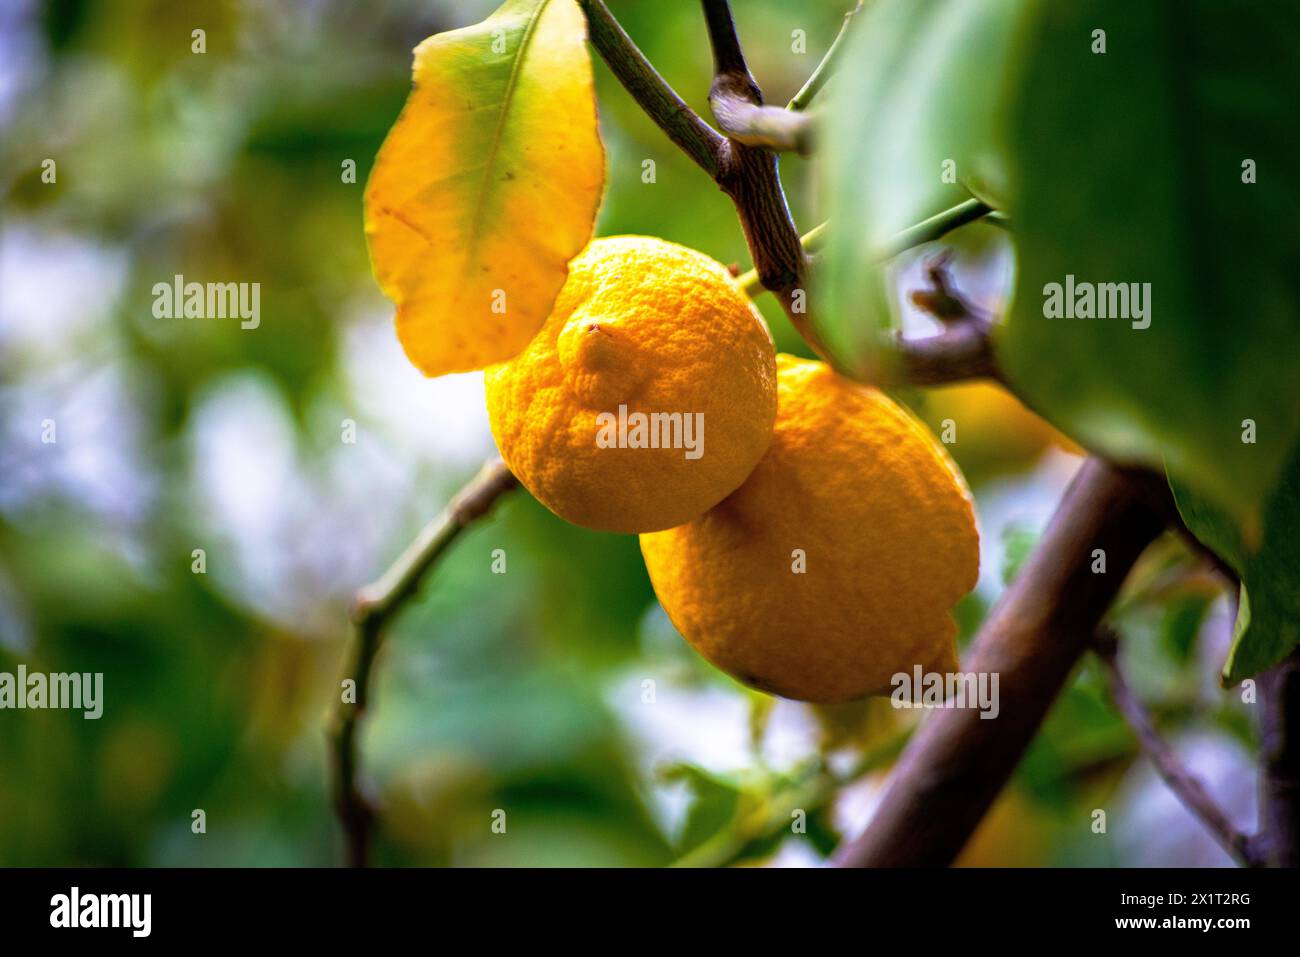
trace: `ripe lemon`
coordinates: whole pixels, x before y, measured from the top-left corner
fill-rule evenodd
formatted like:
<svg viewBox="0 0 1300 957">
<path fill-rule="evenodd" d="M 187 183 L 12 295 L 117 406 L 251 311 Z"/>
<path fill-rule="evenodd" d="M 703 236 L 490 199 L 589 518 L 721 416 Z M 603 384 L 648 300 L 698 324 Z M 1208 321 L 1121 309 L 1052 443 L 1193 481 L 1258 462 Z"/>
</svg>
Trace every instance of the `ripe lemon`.
<svg viewBox="0 0 1300 957">
<path fill-rule="evenodd" d="M 569 264 L 569 275 L 545 324 L 521 354 L 486 371 L 486 397 L 491 427 L 505 463 L 538 500 L 567 521 L 598 530 L 632 533 L 664 529 L 689 521 L 733 492 L 758 462 L 770 442 L 776 411 L 775 353 L 771 337 L 759 314 L 723 266 L 699 252 L 652 237 L 621 236 L 595 240 Z"/>
<path fill-rule="evenodd" d="M 978 538 L 969 493 L 959 472 L 938 443 L 917 420 L 881 392 L 849 382 L 823 364 L 778 355 L 779 412 L 770 447 L 745 484 L 721 503 L 685 526 L 640 536 L 641 548 L 657 596 L 679 631 L 706 659 L 744 683 L 784 697 L 817 702 L 833 702 L 892 692 L 891 677 L 897 672 L 956 670 L 952 606 L 975 585 L 979 565 Z"/>
</svg>

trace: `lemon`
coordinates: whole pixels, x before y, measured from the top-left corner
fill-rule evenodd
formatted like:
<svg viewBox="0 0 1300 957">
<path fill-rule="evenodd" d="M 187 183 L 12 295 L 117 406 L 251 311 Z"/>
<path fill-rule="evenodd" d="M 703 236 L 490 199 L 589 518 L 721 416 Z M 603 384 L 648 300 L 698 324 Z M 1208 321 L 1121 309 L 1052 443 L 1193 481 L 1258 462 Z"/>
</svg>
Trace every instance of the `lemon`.
<svg viewBox="0 0 1300 957">
<path fill-rule="evenodd" d="M 915 418 L 879 391 L 849 382 L 823 364 L 782 355 L 777 357 L 779 409 L 770 447 L 748 479 L 725 500 L 686 525 L 641 536 L 641 547 L 655 592 L 676 628 L 706 659 L 744 683 L 786 698 L 831 703 L 891 692 L 891 677 L 919 665 L 927 671 L 951 672 L 956 666 L 952 607 L 976 583 L 979 561 L 978 538 L 970 496 L 962 477 L 941 446 Z"/>
<path fill-rule="evenodd" d="M 530 492 L 551 511 L 574 524 L 605 531 L 632 533 L 664 529 L 689 521 L 733 492 L 756 465 L 770 442 L 776 411 L 775 353 L 770 334 L 754 307 L 722 265 L 697 251 L 650 237 L 622 236 L 595 240 L 569 264 L 569 275 L 544 326 L 519 355 L 486 371 L 486 397 L 491 427 L 504 461 Z"/>
</svg>

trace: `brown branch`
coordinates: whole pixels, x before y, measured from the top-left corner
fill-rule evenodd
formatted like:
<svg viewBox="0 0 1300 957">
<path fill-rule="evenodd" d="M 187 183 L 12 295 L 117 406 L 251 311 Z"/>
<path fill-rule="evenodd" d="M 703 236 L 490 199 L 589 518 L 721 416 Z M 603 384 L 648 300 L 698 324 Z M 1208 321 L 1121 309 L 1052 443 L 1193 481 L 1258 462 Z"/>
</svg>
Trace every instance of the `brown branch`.
<svg viewBox="0 0 1300 957">
<path fill-rule="evenodd" d="M 810 260 L 802 245 L 782 189 L 776 155 L 767 147 L 720 136 L 695 115 L 659 75 L 600 0 L 578 0 L 587 16 L 592 44 L 632 96 L 673 141 L 710 174 L 735 205 L 754 264 L 753 274 L 740 277 L 751 293 L 760 287 L 774 293 L 798 333 L 823 359 L 829 356 L 816 332 L 809 307 L 808 280 Z M 902 373 L 925 385 L 971 378 L 998 376 L 988 346 L 987 329 L 970 324 L 918 343 L 907 343 L 900 348 Z M 763 106 L 761 89 L 748 69 L 727 0 L 702 0 L 716 70 L 709 99 L 721 126 L 733 125 L 726 118 Z M 989 208 L 976 200 L 970 200 L 902 232 L 879 255 L 884 259 L 989 213 Z M 809 237 L 824 235 L 820 226 Z"/>
<path fill-rule="evenodd" d="M 704 0 L 703 6 L 714 59 L 714 76 L 709 95 L 710 107 L 719 126 L 730 139 L 746 146 L 807 153 L 811 150 L 812 125 L 810 117 L 798 112 L 764 105 L 761 90 L 747 66 L 728 3 L 724 0 Z"/>
<path fill-rule="evenodd" d="M 1003 381 L 991 345 L 990 334 L 991 326 L 975 319 L 954 324 L 937 335 L 913 340 L 897 338 L 900 381 L 919 386 L 931 386 L 982 378 Z"/>
<path fill-rule="evenodd" d="M 814 149 L 814 123 L 809 115 L 778 107 L 753 104 L 723 86 L 710 96 L 711 109 L 720 128 L 730 139 L 748 146 L 763 147 L 771 150 L 809 155 Z"/>
<path fill-rule="evenodd" d="M 713 56 L 715 77 L 730 76 L 743 84 L 747 79 L 752 87 L 751 99 L 761 102 L 761 94 L 749 73 L 728 0 L 701 0 Z"/>
<path fill-rule="evenodd" d="M 1127 472 L 1090 457 L 1073 480 L 1033 555 L 987 618 L 977 636 L 968 671 L 999 674 L 1000 710 L 998 718 L 985 721 L 976 709 L 941 710 L 930 715 L 902 755 L 880 807 L 864 833 L 838 850 L 832 860 L 839 866 L 944 866 L 955 858 L 1011 774 L 1139 555 L 1171 521 L 1173 507 L 1166 484 L 1150 473 Z M 1092 573 L 1095 548 L 1105 551 L 1106 573 Z"/>
<path fill-rule="evenodd" d="M 825 242 L 829 222 L 823 222 L 799 238 L 805 254 L 810 254 L 818 250 Z M 765 290 L 760 280 L 756 269 L 750 269 L 737 277 L 737 284 L 752 298 Z"/>
<path fill-rule="evenodd" d="M 913 303 L 929 312 L 945 326 L 941 333 L 918 339 L 905 339 L 901 332 L 897 335 L 896 344 L 900 381 L 914 385 L 934 385 L 956 381 L 981 378 L 1003 381 L 992 346 L 993 320 L 962 297 L 952 286 L 946 270 L 952 256 L 947 252 L 933 258 L 926 267 L 931 289 L 914 291 L 912 297 Z"/>
<path fill-rule="evenodd" d="M 736 207 L 760 284 L 777 297 L 797 331 L 820 355 L 826 352 L 815 332 L 808 309 L 806 278 L 809 263 L 788 207 L 779 176 L 777 156 L 770 150 L 730 139 L 716 181 Z M 748 70 L 727 0 L 703 0 L 703 6 L 716 70 L 709 98 L 716 114 L 719 102 L 762 106 L 762 91 Z"/>
<path fill-rule="evenodd" d="M 1200 780 L 1191 773 L 1160 736 L 1151 719 L 1125 679 L 1118 660 L 1118 641 L 1114 631 L 1102 628 L 1094 638 L 1094 651 L 1105 669 L 1115 706 L 1137 737 L 1140 748 L 1164 782 L 1186 808 L 1197 817 L 1224 850 L 1240 863 L 1247 866 L 1259 866 L 1264 862 L 1252 838 L 1236 829 L 1221 808 L 1217 805 Z"/>
<path fill-rule="evenodd" d="M 332 712 L 327 731 L 331 762 L 333 803 L 347 843 L 347 863 L 358 868 L 369 863 L 370 837 L 376 812 L 360 787 L 357 733 L 370 699 L 370 680 L 386 624 L 416 592 L 424 577 L 461 532 L 488 513 L 499 498 L 519 483 L 499 459 L 487 463 L 476 477 L 457 494 L 445 510 L 421 531 L 414 541 L 377 581 L 360 589 L 350 612 L 356 633 L 350 646 L 345 677 L 353 680 L 355 703 L 346 702 L 341 694 Z"/>
<path fill-rule="evenodd" d="M 578 0 L 587 18 L 590 41 L 620 82 L 643 110 L 669 138 L 714 179 L 718 176 L 720 160 L 727 142 L 690 108 L 654 68 L 622 28 L 601 0 Z"/>
<path fill-rule="evenodd" d="M 1280 664 L 1259 676 L 1259 687 L 1264 716 L 1261 725 L 1260 851 L 1270 866 L 1300 868 L 1300 650 L 1296 650 Z"/>
</svg>

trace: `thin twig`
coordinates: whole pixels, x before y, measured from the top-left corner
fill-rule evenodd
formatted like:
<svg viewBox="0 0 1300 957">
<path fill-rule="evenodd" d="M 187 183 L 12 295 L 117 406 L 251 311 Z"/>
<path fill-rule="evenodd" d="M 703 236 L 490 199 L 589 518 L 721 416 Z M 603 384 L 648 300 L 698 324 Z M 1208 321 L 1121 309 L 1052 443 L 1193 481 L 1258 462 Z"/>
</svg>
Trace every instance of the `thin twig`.
<svg viewBox="0 0 1300 957">
<path fill-rule="evenodd" d="M 934 290 L 913 294 L 914 300 L 934 314 L 946 325 L 941 333 L 919 339 L 906 339 L 899 333 L 895 341 L 894 363 L 882 363 L 882 377 L 917 386 L 931 386 L 982 378 L 1003 382 L 993 346 L 994 319 L 969 303 L 952 288 L 945 271 L 946 259 L 940 258 L 927 269 Z M 886 247 L 886 254 L 891 257 L 908 248 L 935 240 L 949 231 L 985 215 L 989 208 L 971 199 L 900 233 Z M 805 250 L 812 250 L 824 242 L 827 223 L 823 223 L 801 239 Z M 752 271 L 737 278 L 747 294 L 756 295 L 757 274 Z"/>
<path fill-rule="evenodd" d="M 945 325 L 941 333 L 918 339 L 906 339 L 900 331 L 896 337 L 896 363 L 892 372 L 905 384 L 929 386 L 982 378 L 1003 382 L 993 346 L 994 319 L 970 304 L 953 289 L 946 270 L 951 256 L 944 254 L 931 261 L 926 270 L 933 289 L 913 294 L 913 301 L 929 311 Z M 980 201 L 971 199 L 938 214 L 896 235 L 877 255 L 878 261 L 885 261 L 908 249 L 934 241 L 951 231 L 987 215 L 992 209 Z"/>
<path fill-rule="evenodd" d="M 973 317 L 968 320 L 952 323 L 940 333 L 919 339 L 909 339 L 899 336 L 896 341 L 896 355 L 899 361 L 896 374 L 900 383 L 921 386 L 934 386 L 976 379 L 1002 380 L 991 341 L 991 324 Z"/>
<path fill-rule="evenodd" d="M 588 18 L 590 36 L 598 52 L 635 99 L 674 141 L 703 167 L 734 201 L 755 266 L 738 280 L 752 295 L 756 285 L 775 294 L 796 330 L 821 357 L 828 358 L 808 307 L 807 284 L 809 259 L 803 247 L 823 239 L 825 223 L 800 240 L 782 190 L 775 154 L 767 149 L 724 138 L 697 117 L 660 77 L 600 0 L 579 0 Z M 973 323 L 956 324 L 939 336 L 900 347 L 902 373 L 923 385 L 982 377 L 997 377 L 986 328 Z M 716 68 L 709 98 L 716 114 L 745 107 L 762 107 L 762 92 L 747 66 L 727 0 L 701 0 Z M 906 249 L 936 239 L 956 228 L 990 213 L 989 206 L 973 198 L 901 232 L 876 254 L 885 260 Z"/>
<path fill-rule="evenodd" d="M 897 233 L 870 258 L 876 263 L 883 263 L 912 248 L 941 238 L 949 232 L 980 219 L 1005 226 L 1009 220 L 978 200 L 970 199 Z M 813 253 L 825 244 L 830 223 L 823 222 L 802 237 L 801 242 L 805 252 Z M 746 292 L 752 296 L 764 291 L 756 270 L 751 270 L 738 276 L 738 281 Z"/>
<path fill-rule="evenodd" d="M 669 138 L 713 178 L 717 178 L 726 141 L 689 107 L 655 69 L 618 23 L 602 0 L 578 0 L 587 18 L 590 41 L 614 74 L 645 112 Z"/>
<path fill-rule="evenodd" d="M 674 142 L 692 157 L 734 201 L 760 283 L 778 297 L 795 327 L 817 349 L 818 341 L 803 307 L 802 291 L 806 260 L 779 180 L 775 154 L 724 138 L 695 115 L 657 73 L 600 0 L 578 0 L 587 16 L 591 42 L 626 89 Z M 715 62 L 721 65 L 733 84 L 749 77 L 726 3 L 705 2 L 705 11 L 715 43 Z M 749 79 L 755 101 L 762 103 L 757 85 Z"/>
<path fill-rule="evenodd" d="M 377 581 L 360 589 L 350 612 L 356 631 L 349 650 L 345 679 L 353 680 L 353 702 L 341 694 L 332 712 L 327 732 L 330 748 L 334 806 L 346 839 L 348 864 L 358 868 L 369 863 L 370 839 L 375 812 L 360 787 L 357 736 L 359 725 L 369 703 L 370 680 L 386 624 L 416 591 L 424 577 L 462 531 L 487 514 L 500 497 L 519 483 L 499 459 L 487 463 L 475 478 L 460 490 L 443 512 L 426 526 L 411 544 Z"/>
<path fill-rule="evenodd" d="M 887 261 L 907 250 L 937 240 L 953 230 L 982 218 L 993 212 L 991 207 L 979 200 L 972 198 L 947 209 L 896 234 L 880 248 L 875 250 L 870 258 L 877 263 Z"/>
<path fill-rule="evenodd" d="M 826 355 L 807 310 L 806 280 L 808 261 L 784 195 L 778 171 L 777 156 L 769 150 L 728 139 L 723 166 L 716 180 L 734 203 L 762 286 L 775 294 L 798 333 L 821 355 Z M 719 97 L 761 107 L 763 96 L 745 61 L 727 0 L 702 0 L 716 72 L 710 91 L 710 102 L 715 105 Z"/>
<path fill-rule="evenodd" d="M 823 58 L 803 86 L 788 103 L 787 109 L 796 112 L 804 110 L 825 84 L 832 74 L 844 47 L 849 28 L 856 14 L 862 9 L 863 0 L 858 0 L 853 9 L 846 13 L 839 31 Z"/>
<path fill-rule="evenodd" d="M 944 325 L 943 332 L 918 339 L 906 339 L 900 332 L 895 339 L 901 381 L 913 385 L 934 385 L 968 379 L 985 378 L 1002 381 L 992 344 L 993 318 L 966 301 L 953 287 L 946 270 L 952 256 L 946 252 L 928 262 L 926 270 L 932 289 L 912 292 L 912 302 L 931 313 Z"/>
<path fill-rule="evenodd" d="M 701 0 L 714 61 L 714 77 L 731 76 L 751 79 L 729 4 L 726 0 Z M 753 96 L 761 102 L 761 95 L 754 84 Z"/>
<path fill-rule="evenodd" d="M 953 288 L 948 272 L 955 255 L 951 248 L 946 248 L 936 255 L 929 257 L 923 269 L 931 288 L 911 291 L 910 297 L 914 305 L 929 313 L 940 322 L 946 324 L 965 319 L 974 309 Z"/>
<path fill-rule="evenodd" d="M 1252 838 L 1236 829 L 1222 809 L 1217 805 L 1200 780 L 1190 772 L 1157 732 L 1151 719 L 1125 679 L 1118 660 L 1118 640 L 1113 630 L 1100 629 L 1094 640 L 1093 649 L 1106 672 L 1112 696 L 1119 711 L 1135 734 L 1142 752 L 1152 764 L 1161 778 L 1179 800 L 1205 827 L 1225 851 L 1244 866 L 1259 866 L 1264 863 Z"/>
</svg>

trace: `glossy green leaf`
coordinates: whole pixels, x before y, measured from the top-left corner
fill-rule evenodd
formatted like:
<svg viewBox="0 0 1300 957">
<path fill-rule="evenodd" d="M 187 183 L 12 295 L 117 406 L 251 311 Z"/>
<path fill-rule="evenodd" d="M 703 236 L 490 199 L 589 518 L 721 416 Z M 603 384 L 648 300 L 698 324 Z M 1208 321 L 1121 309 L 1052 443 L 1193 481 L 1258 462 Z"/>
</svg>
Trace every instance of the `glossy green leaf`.
<svg viewBox="0 0 1300 957">
<path fill-rule="evenodd" d="M 1256 523 L 1300 432 L 1300 390 L 1294 371 L 1296 333 L 1300 330 L 1300 245 L 1294 225 L 1300 215 L 1300 161 L 1289 124 L 1279 123 L 1299 87 L 1297 17 L 1279 17 L 1274 4 L 1095 2 L 1039 5 L 1024 46 L 1025 70 L 1016 101 L 1008 103 L 1013 164 L 1011 212 L 1017 236 L 1019 277 L 1013 314 L 998 344 L 1003 365 L 1018 390 L 1049 419 L 1085 444 L 1119 460 L 1166 465 L 1185 484 L 1216 500 L 1247 525 Z M 1064 285 L 1075 283 L 1141 284 L 1149 314 L 1112 318 L 1047 318 L 1048 284 Z M 1246 161 L 1254 161 L 1257 182 L 1246 182 Z M 1255 441 L 1242 441 L 1253 424 Z"/>
</svg>

